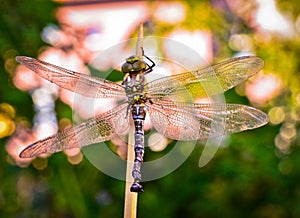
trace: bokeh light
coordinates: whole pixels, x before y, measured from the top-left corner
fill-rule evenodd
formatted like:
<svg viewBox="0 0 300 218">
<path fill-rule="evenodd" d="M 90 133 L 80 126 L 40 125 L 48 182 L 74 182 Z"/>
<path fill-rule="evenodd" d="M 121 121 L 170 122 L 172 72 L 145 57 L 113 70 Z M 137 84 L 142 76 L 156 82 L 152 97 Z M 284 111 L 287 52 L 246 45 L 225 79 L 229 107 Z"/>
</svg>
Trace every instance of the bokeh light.
<svg viewBox="0 0 300 218">
<path fill-rule="evenodd" d="M 284 107 L 280 106 L 282 107 L 274 107 L 270 109 L 268 115 L 270 119 L 270 122 L 275 125 L 279 124 L 283 122 L 285 118 L 285 111 Z"/>
<path fill-rule="evenodd" d="M 268 31 L 268 32 L 280 34 L 282 36 L 289 37 L 293 35 L 293 26 L 289 19 L 281 13 L 279 12 L 274 0 L 256 0 L 257 4 L 258 4 L 258 8 L 255 14 L 256 22 L 259 28 L 260 28 L 264 31 Z M 267 17 L 272 19 L 266 19 Z"/>
<path fill-rule="evenodd" d="M 20 158 L 19 155 L 22 150 L 27 146 L 37 140 L 36 136 L 31 129 L 27 127 L 28 125 L 27 123 L 23 121 L 17 125 L 13 135 L 12 136 L 8 141 L 6 144 L 6 149 L 11 158 L 9 158 L 9 162 L 10 162 L 19 166 L 24 167 L 28 166 L 33 159 L 34 158 Z"/>
<path fill-rule="evenodd" d="M 282 90 L 282 86 L 283 86 L 281 81 L 276 75 L 272 74 L 265 75 L 261 74 L 258 75 L 258 76 L 250 80 L 246 83 L 245 93 L 249 100 L 256 104 L 260 105 L 264 105 L 266 102 L 271 100 L 278 96 Z"/>
<path fill-rule="evenodd" d="M 212 39 L 211 33 L 207 31 L 192 31 L 194 32 L 183 30 L 177 30 L 166 36 L 171 39 L 179 42 L 194 50 L 206 61 L 211 64 L 213 56 Z M 199 57 L 197 56 L 190 56 L 192 55 L 185 53 L 187 52 L 181 52 L 172 45 L 174 44 L 169 44 L 167 40 L 164 46 L 165 51 L 169 58 L 173 59 L 174 60 L 179 60 L 179 59 L 183 60 L 183 63 L 187 62 L 189 63 L 193 63 L 193 65 L 197 66 L 197 62 L 199 66 Z"/>
<path fill-rule="evenodd" d="M 15 109 L 10 105 L 6 103 L 1 103 L 0 106 L 0 138 L 2 138 L 11 135 L 15 130 L 15 124 L 13 119 L 15 118 Z"/>
<path fill-rule="evenodd" d="M 156 151 L 156 152 L 164 150 L 168 144 L 168 139 L 161 135 L 162 134 L 156 133 L 152 133 L 149 138 L 147 143 L 152 151 Z"/>
<path fill-rule="evenodd" d="M 182 2 L 170 2 L 170 4 L 166 4 L 163 2 L 157 2 L 157 6 L 152 8 L 155 8 L 154 13 L 154 18 L 158 20 L 158 22 L 163 22 L 170 24 L 175 24 L 175 25 L 181 22 L 185 19 L 186 15 L 186 7 L 184 3 Z"/>
</svg>

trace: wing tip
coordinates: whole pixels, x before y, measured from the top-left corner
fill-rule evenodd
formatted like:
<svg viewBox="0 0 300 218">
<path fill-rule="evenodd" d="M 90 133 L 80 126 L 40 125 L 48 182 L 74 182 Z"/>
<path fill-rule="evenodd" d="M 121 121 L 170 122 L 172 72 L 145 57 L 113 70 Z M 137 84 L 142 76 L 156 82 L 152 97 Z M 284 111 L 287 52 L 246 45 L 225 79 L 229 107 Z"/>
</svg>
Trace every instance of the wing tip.
<svg viewBox="0 0 300 218">
<path fill-rule="evenodd" d="M 247 74 L 248 74 L 247 78 L 249 78 L 253 76 L 255 74 L 262 70 L 265 64 L 264 60 L 262 58 L 255 56 L 242 56 L 241 55 L 240 60 L 244 61 L 245 60 L 249 62 L 247 63 L 251 66 L 250 67 Z"/>
<path fill-rule="evenodd" d="M 260 66 L 262 69 L 264 67 L 265 63 L 263 59 L 259 57 L 255 56 L 252 56 L 255 60 L 258 66 Z"/>
<path fill-rule="evenodd" d="M 248 107 L 251 108 L 253 113 L 251 115 L 251 113 L 248 115 L 252 116 L 256 117 L 255 118 L 258 122 L 256 126 L 257 127 L 250 128 L 253 129 L 259 128 L 268 124 L 269 122 L 269 116 L 264 112 L 258 109 L 253 107 Z"/>
<path fill-rule="evenodd" d="M 254 62 L 255 64 L 256 62 L 256 65 L 259 69 L 260 70 L 264 67 L 265 63 L 265 62 L 262 58 L 255 56 L 250 56 L 253 58 Z"/>
<path fill-rule="evenodd" d="M 32 158 L 37 156 L 43 153 L 45 152 L 38 152 L 38 150 L 34 148 L 37 148 L 35 147 L 36 143 L 33 143 L 22 150 L 19 155 L 20 158 Z"/>
<path fill-rule="evenodd" d="M 34 59 L 33 58 L 25 56 L 16 56 L 15 59 L 18 63 L 22 64 L 26 61 L 30 61 Z"/>
<path fill-rule="evenodd" d="M 28 147 L 24 149 L 20 152 L 19 157 L 22 158 L 31 158 L 35 156 L 33 155 L 32 154 L 32 153 L 28 151 Z"/>
<path fill-rule="evenodd" d="M 269 121 L 269 117 L 266 113 L 262 112 L 263 114 L 261 121 L 261 123 L 260 127 L 263 126 L 267 125 L 268 124 L 270 120 Z"/>
</svg>

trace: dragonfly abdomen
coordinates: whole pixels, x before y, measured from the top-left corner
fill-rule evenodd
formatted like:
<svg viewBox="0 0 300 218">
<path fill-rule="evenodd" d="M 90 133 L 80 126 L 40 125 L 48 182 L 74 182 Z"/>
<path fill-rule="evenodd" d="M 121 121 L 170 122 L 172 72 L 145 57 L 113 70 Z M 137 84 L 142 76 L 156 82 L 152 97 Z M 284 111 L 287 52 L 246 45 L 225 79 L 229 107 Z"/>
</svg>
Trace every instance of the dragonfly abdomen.
<svg viewBox="0 0 300 218">
<path fill-rule="evenodd" d="M 144 151 L 144 131 L 143 126 L 144 128 L 144 122 L 146 114 L 146 109 L 144 105 L 142 104 L 137 104 L 132 106 L 132 116 L 134 121 L 135 129 L 135 135 L 134 133 L 135 139 L 135 146 L 134 144 L 135 156 L 134 165 L 133 167 L 132 174 L 134 181 L 132 185 L 130 190 L 133 192 L 143 192 L 143 189 L 141 184 L 140 183 L 142 179 L 141 170 L 141 165 L 143 161 Z"/>
</svg>

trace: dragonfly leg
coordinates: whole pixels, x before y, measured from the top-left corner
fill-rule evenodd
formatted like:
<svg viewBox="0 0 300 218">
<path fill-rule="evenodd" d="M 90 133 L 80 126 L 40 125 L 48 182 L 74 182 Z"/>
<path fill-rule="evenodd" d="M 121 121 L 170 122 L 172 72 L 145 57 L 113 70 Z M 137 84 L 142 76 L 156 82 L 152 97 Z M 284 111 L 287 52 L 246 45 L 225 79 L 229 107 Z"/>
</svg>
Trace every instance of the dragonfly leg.
<svg viewBox="0 0 300 218">
<path fill-rule="evenodd" d="M 145 57 L 151 62 L 151 67 L 146 61 L 146 63 L 148 67 L 145 71 L 144 73 L 147 74 L 153 71 L 154 65 L 155 67 L 155 62 L 149 58 L 149 57 L 144 54 L 144 51 L 142 47 L 141 46 L 142 51 L 142 55 Z"/>
</svg>

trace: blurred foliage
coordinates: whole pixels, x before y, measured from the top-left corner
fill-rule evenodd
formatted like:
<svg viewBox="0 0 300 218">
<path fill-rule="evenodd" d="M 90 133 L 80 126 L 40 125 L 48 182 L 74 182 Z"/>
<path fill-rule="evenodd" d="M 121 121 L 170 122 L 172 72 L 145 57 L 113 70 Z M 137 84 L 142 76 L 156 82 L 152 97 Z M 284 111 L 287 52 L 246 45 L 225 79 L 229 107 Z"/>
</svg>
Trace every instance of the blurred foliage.
<svg viewBox="0 0 300 218">
<path fill-rule="evenodd" d="M 300 217 L 300 173 L 299 128 L 297 123 L 297 134 L 288 153 L 282 153 L 274 146 L 274 140 L 280 131 L 282 125 L 271 125 L 255 130 L 229 136 L 229 146 L 222 148 L 208 165 L 199 169 L 197 165 L 202 148 L 197 148 L 185 163 L 177 170 L 164 178 L 144 184 L 145 193 L 139 195 L 138 210 L 138 217 L 273 217 Z M 12 159 L 5 150 L 5 144 L 8 138 L 0 139 L 0 217 L 122 217 L 125 184 L 101 173 L 85 159 L 78 165 L 71 165 L 63 153 L 56 154 L 47 159 L 38 158 L 26 169 L 14 165 Z M 57 5 L 49 1 L 37 1 L 21 0 L 9 1 L 1 0 L 0 5 L 0 53 L 1 57 L 0 80 L 0 101 L 12 105 L 16 111 L 15 123 L 23 119 L 31 124 L 33 116 L 32 101 L 30 95 L 15 88 L 11 82 L 16 65 L 14 57 L 19 54 L 25 54 L 29 56 L 37 56 L 38 51 L 44 45 L 39 34 L 48 23 L 55 23 L 54 11 Z M 300 39 L 284 39 L 275 36 L 266 41 L 256 39 L 256 53 L 266 61 L 265 71 L 274 73 L 280 77 L 287 88 L 276 98 L 271 100 L 264 109 L 267 110 L 275 106 L 283 106 L 287 112 L 299 113 L 299 95 Z M 228 58 L 235 53 L 228 45 L 229 36 L 233 30 L 254 35 L 253 30 L 240 18 L 228 9 L 222 10 L 222 7 L 212 7 L 217 1 L 189 1 L 187 18 L 181 25 L 189 29 L 205 28 L 212 31 L 215 42 L 215 50 L 216 60 Z M 279 8 L 292 16 L 295 21 L 300 12 L 299 1 L 278 1 Z M 230 102 L 248 104 L 247 98 L 238 95 L 232 89 L 227 95 Z M 69 108 L 58 101 L 56 108 L 58 118 L 71 116 Z M 174 28 L 165 24 L 157 24 L 152 30 L 152 35 L 159 35 Z M 48 164 L 44 170 L 37 170 L 34 164 Z"/>
</svg>

